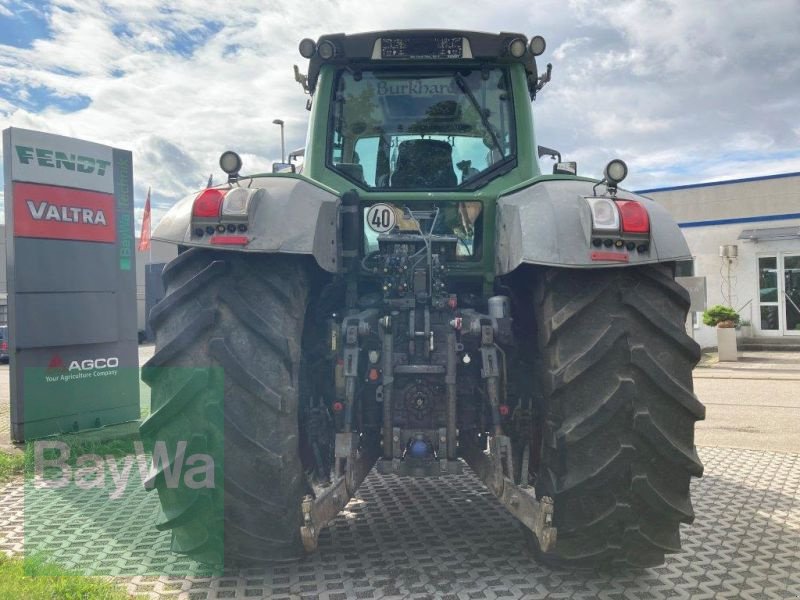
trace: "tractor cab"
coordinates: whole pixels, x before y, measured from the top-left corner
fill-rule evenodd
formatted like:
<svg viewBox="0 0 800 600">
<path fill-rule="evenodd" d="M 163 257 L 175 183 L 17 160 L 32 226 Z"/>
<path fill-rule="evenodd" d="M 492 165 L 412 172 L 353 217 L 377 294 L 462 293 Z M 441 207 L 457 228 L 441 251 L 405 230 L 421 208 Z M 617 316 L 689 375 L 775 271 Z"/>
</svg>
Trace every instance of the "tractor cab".
<svg viewBox="0 0 800 600">
<path fill-rule="evenodd" d="M 314 95 L 312 124 L 309 135 L 313 150 L 307 158 L 305 174 L 339 189 L 353 187 L 362 192 L 472 192 L 516 169 L 522 179 L 538 175 L 538 168 L 529 149 L 533 137 L 529 103 L 548 76 L 538 77 L 535 56 L 544 50 L 544 40 L 537 36 L 529 42 L 523 35 L 421 30 L 401 32 L 391 31 L 360 34 L 323 36 L 317 42 L 307 39 L 300 43 L 300 54 L 310 60 L 308 76 L 297 77 L 307 92 Z"/>
</svg>

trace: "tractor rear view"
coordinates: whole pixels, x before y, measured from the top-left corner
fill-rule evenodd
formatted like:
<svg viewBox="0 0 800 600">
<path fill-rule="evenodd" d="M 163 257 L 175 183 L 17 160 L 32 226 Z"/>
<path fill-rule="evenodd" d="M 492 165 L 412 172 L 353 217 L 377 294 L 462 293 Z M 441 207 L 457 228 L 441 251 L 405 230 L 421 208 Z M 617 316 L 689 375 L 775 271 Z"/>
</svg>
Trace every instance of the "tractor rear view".
<svg viewBox="0 0 800 600">
<path fill-rule="evenodd" d="M 556 563 L 585 566 L 653 566 L 680 549 L 679 526 L 694 519 L 688 484 L 703 468 L 694 448 L 694 424 L 705 412 L 692 390 L 692 372 L 700 349 L 684 330 L 689 295 L 674 281 L 675 263 L 691 255 L 673 219 L 654 201 L 617 188 L 628 172 L 624 162 L 612 159 L 601 180 L 578 176 L 574 163 L 557 162 L 552 175 L 539 172 L 530 103 L 550 78 L 550 65 L 540 74 L 535 60 L 546 48 L 540 36 L 423 30 L 330 35 L 300 42 L 300 54 L 309 60 L 307 75 L 295 69 L 311 114 L 302 173 L 292 163 L 276 166 L 276 172 L 242 176 L 239 155 L 226 151 L 220 162 L 229 182 L 182 199 L 163 219 L 152 237 L 179 245 L 181 253 L 163 272 L 167 295 L 150 315 L 157 347 L 149 367 L 208 367 L 225 393 L 213 395 L 206 379 L 178 385 L 167 376 L 151 377 L 153 414 L 142 426 L 155 439 L 186 436 L 201 446 L 215 442 L 224 445 L 223 489 L 173 490 L 158 473 L 154 479 L 164 513 L 160 528 L 172 530 L 173 549 L 205 562 L 232 564 L 289 560 L 315 550 L 319 533 L 346 505 L 370 470 L 410 477 L 436 477 L 470 468 L 523 524 L 538 558 Z"/>
</svg>

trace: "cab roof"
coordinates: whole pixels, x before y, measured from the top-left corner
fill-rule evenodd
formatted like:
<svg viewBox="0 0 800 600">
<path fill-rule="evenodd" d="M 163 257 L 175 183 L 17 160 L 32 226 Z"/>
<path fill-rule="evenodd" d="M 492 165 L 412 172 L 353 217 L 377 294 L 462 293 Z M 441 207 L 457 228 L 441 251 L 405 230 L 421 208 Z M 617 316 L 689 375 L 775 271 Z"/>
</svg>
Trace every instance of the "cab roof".
<svg viewBox="0 0 800 600">
<path fill-rule="evenodd" d="M 527 45 L 529 40 L 524 34 L 503 32 L 497 34 L 491 33 L 456 30 L 434 29 L 417 29 L 413 30 L 387 30 L 346 35 L 342 33 L 323 35 L 317 40 L 316 50 L 310 59 L 308 74 L 308 90 L 314 93 L 320 71 L 323 65 L 345 66 L 362 63 L 372 66 L 403 66 L 419 64 L 434 64 L 442 62 L 456 63 L 465 62 L 478 66 L 482 63 L 522 63 L 528 75 L 529 88 L 534 91 L 538 77 L 535 59 Z M 524 40 L 526 47 L 525 53 L 519 58 L 512 56 L 509 51 L 510 43 L 517 39 Z M 335 50 L 333 57 L 326 59 L 322 58 L 318 49 L 323 42 L 331 42 Z"/>
</svg>

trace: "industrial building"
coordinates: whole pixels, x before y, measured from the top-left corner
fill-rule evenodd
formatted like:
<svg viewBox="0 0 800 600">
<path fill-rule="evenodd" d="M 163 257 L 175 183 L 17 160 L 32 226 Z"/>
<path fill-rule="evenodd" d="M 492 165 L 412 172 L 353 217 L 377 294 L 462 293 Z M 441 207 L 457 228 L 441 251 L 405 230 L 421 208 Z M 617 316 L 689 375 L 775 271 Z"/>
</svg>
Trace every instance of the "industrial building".
<svg viewBox="0 0 800 600">
<path fill-rule="evenodd" d="M 638 192 L 663 204 L 678 222 L 686 238 L 693 256 L 693 265 L 686 266 L 682 274 L 706 277 L 707 305 L 724 304 L 737 310 L 745 324 L 740 331 L 741 337 L 800 342 L 800 172 L 646 190 Z M 694 315 L 694 337 L 702 347 L 716 347 L 716 332 L 703 324 L 699 315 Z"/>
</svg>

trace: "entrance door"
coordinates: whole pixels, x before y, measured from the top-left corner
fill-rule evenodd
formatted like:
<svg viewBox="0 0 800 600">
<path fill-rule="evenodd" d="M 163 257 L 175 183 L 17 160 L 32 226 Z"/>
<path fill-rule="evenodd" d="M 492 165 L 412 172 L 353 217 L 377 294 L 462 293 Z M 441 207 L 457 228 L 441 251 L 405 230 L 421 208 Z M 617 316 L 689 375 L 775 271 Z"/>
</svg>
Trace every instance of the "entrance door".
<svg viewBox="0 0 800 600">
<path fill-rule="evenodd" d="M 785 335 L 800 335 L 800 254 L 781 253 L 773 256 L 758 256 L 759 301 L 760 315 L 760 329 L 762 334 Z"/>
<path fill-rule="evenodd" d="M 789 255 L 785 253 L 782 257 L 782 305 L 784 335 L 800 335 L 800 254 Z"/>
</svg>

